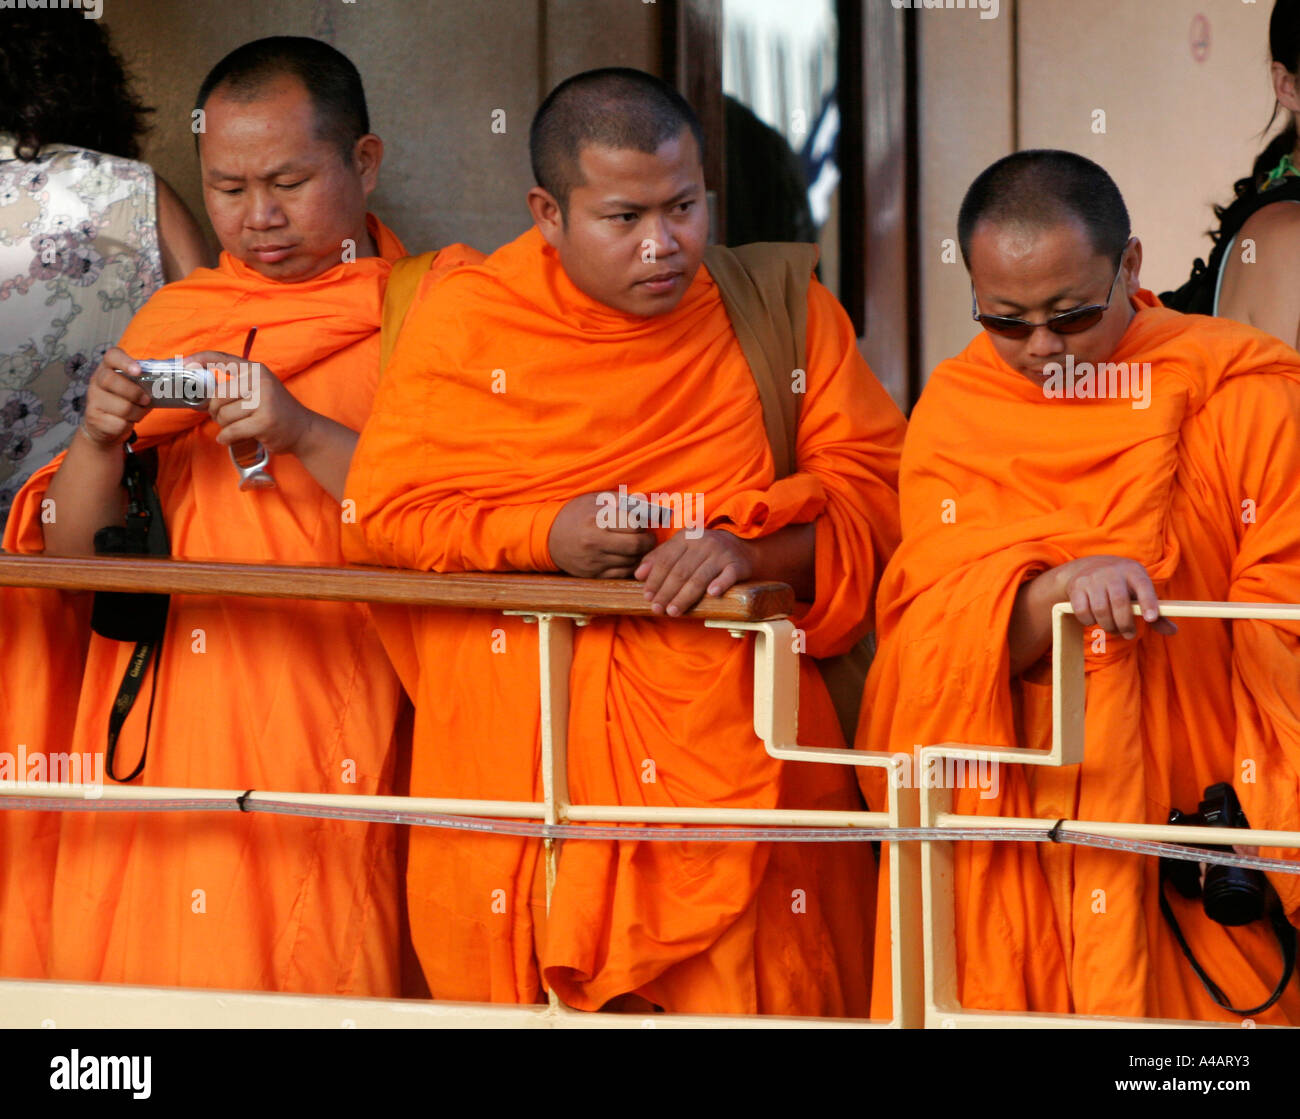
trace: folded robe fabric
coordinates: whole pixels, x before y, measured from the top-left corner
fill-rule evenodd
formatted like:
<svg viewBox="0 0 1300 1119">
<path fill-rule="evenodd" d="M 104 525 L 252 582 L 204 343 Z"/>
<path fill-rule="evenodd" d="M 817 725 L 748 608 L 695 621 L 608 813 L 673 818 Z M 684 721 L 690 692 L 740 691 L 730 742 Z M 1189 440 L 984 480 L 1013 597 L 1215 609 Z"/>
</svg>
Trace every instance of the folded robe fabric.
<svg viewBox="0 0 1300 1119">
<path fill-rule="evenodd" d="M 555 513 L 571 498 L 600 490 L 699 496 L 704 522 L 754 538 L 796 523 L 816 522 L 816 600 L 800 618 L 810 654 L 845 651 L 866 627 L 876 577 L 896 538 L 895 472 L 903 419 L 859 356 L 851 324 L 827 291 L 814 282 L 809 298 L 808 386 L 798 435 L 798 472 L 776 483 L 759 398 L 712 279 L 702 267 L 677 309 L 652 319 L 623 314 L 580 293 L 535 229 L 473 267 L 454 273 L 410 315 L 359 446 L 346 492 L 357 504 L 357 524 L 344 529 L 349 558 L 426 570 L 555 572 L 546 541 Z M 412 834 L 408 890 L 413 940 L 435 998 L 535 1002 L 549 986 L 572 1006 L 591 1010 L 626 994 L 675 1011 L 866 1014 L 874 879 L 872 852 L 860 845 L 565 841 L 548 925 L 539 842 L 422 831 Z M 569 783 L 573 803 L 846 808 L 859 803 L 852 778 L 835 766 L 787 765 L 768 757 L 752 730 L 752 644 L 688 620 L 595 618 L 576 632 L 569 725 Z M 413 639 L 402 677 L 417 680 L 413 794 L 540 801 L 537 628 L 489 611 L 411 611 Z M 800 740 L 812 746 L 844 744 L 816 667 L 806 658 L 801 673 Z"/>
<path fill-rule="evenodd" d="M 394 829 L 385 825 L 233 813 L 90 813 L 63 816 L 53 888 L 48 975 L 58 979 L 376 995 L 398 994 L 398 890 Z M 391 792 L 394 738 L 402 692 L 364 604 L 176 595 L 168 617 L 145 767 L 135 784 L 363 794 Z M 240 354 L 249 328 L 259 327 L 250 360 L 263 362 L 308 407 L 359 431 L 369 411 L 378 379 L 380 314 L 386 279 L 403 246 L 372 216 L 368 223 L 381 255 L 343 263 L 303 283 L 274 283 L 225 253 L 218 266 L 161 289 L 138 314 L 119 344 L 135 358 L 164 358 L 208 349 Z M 214 441 L 219 429 L 201 412 L 153 410 L 137 425 L 138 447 L 159 447 L 158 489 L 176 558 L 241 562 L 340 563 L 342 511 L 292 455 L 271 461 L 278 488 L 240 493 L 227 449 Z M 76 748 L 103 755 L 109 713 L 132 646 L 93 637 L 76 715 Z M 39 511 L 57 459 L 19 493 L 5 543 L 11 551 L 38 552 L 43 548 Z M 149 687 L 147 681 L 118 742 L 118 772 L 130 772 L 143 746 Z M 448 268 L 478 255 L 457 245 L 443 251 L 434 267 Z M 39 702 L 66 701 L 66 694 L 44 691 Z"/>
<path fill-rule="evenodd" d="M 72 752 L 73 731 L 89 633 L 89 597 L 31 588 L 0 587 L 0 779 L 34 783 L 52 780 L 95 782 L 95 759 Z M 60 825 L 58 812 L 0 809 L 0 978 L 44 979 L 48 967 L 51 896 Z"/>
<path fill-rule="evenodd" d="M 1014 599 L 1022 581 L 1079 556 L 1112 554 L 1142 562 L 1162 598 L 1300 603 L 1300 355 L 1269 336 L 1230 321 L 1176 314 L 1143 290 L 1136 299 L 1137 312 L 1110 361 L 1129 364 L 1129 397 L 1053 399 L 1001 361 L 985 334 L 936 369 L 912 416 L 902 467 L 903 542 L 883 578 L 878 602 L 879 648 L 864 700 L 858 747 L 911 754 L 915 745 L 945 742 L 1048 748 L 1051 722 L 1049 658 L 1011 682 L 1006 634 Z M 1300 626 L 1292 623 L 1179 619 L 1177 636 L 1159 636 L 1141 622 L 1135 640 L 1086 630 L 1086 760 L 1063 770 L 1001 765 L 996 790 L 960 789 L 954 800 L 957 813 L 1166 823 L 1171 806 L 1194 813 L 1208 784 L 1232 781 L 1254 828 L 1300 829 Z M 956 909 L 960 996 L 965 1007 L 1240 1021 L 1213 1002 L 1184 959 L 1159 911 L 1156 859 L 1075 846 L 961 843 L 956 846 Z M 1283 971 L 1279 947 L 1267 922 L 1225 929 L 1168 888 L 1173 908 L 1195 954 L 1237 1008 L 1266 1000 Z M 1300 1023 L 1300 985 L 1294 980 L 1283 999 L 1257 1021 Z M 888 1013 L 887 934 L 877 949 L 876 1013 Z M 1292 922 L 1300 918 L 1300 878 L 1273 877 Z M 1148 362 L 1150 395 L 1145 408 L 1132 377 Z M 883 789 L 867 770 L 862 785 L 874 807 L 883 803 Z"/>
</svg>

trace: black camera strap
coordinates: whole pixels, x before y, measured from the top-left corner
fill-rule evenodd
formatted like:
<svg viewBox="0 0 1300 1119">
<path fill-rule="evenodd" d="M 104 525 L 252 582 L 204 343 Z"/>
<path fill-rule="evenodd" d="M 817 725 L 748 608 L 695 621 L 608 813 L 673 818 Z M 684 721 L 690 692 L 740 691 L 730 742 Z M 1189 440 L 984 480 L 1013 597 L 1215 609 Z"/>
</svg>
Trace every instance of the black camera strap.
<svg viewBox="0 0 1300 1119">
<path fill-rule="evenodd" d="M 1297 932 L 1287 919 L 1280 904 L 1270 905 L 1270 921 L 1282 952 L 1284 968 L 1281 978 L 1267 1001 L 1253 1008 L 1241 1009 L 1232 1006 L 1223 991 L 1213 981 L 1195 958 L 1174 915 L 1165 890 L 1165 873 L 1162 867 L 1159 877 L 1160 908 L 1179 946 L 1191 967 L 1215 1003 L 1231 1013 L 1244 1017 L 1261 1013 L 1271 1007 L 1283 994 L 1293 974 L 1297 949 Z"/>
<path fill-rule="evenodd" d="M 143 641 L 137 643 L 118 691 L 109 719 L 108 738 L 105 760 L 105 770 L 110 779 L 120 783 L 130 782 L 141 773 L 146 760 L 154 699 L 156 694 L 158 665 L 155 665 L 146 720 L 144 743 L 138 763 L 128 776 L 120 777 L 114 773 L 117 743 L 123 725 L 135 702 L 150 661 L 159 646 L 157 642 Z"/>
<path fill-rule="evenodd" d="M 129 611 L 129 625 L 116 618 L 116 629 L 103 635 L 122 640 L 135 638 L 135 647 L 120 685 L 110 714 L 104 770 L 112 781 L 128 783 L 142 772 L 146 760 L 169 598 L 165 596 L 141 594 L 114 594 L 105 605 L 117 612 Z M 144 541 L 144 555 L 170 556 L 170 545 L 159 498 L 153 483 L 157 467 L 156 452 L 151 449 L 141 453 L 134 452 L 129 443 L 125 449 L 123 482 L 127 495 L 127 532 Z M 120 733 L 134 705 L 151 662 L 153 670 L 143 746 L 138 763 L 130 773 L 122 778 L 115 773 L 116 752 Z"/>
</svg>

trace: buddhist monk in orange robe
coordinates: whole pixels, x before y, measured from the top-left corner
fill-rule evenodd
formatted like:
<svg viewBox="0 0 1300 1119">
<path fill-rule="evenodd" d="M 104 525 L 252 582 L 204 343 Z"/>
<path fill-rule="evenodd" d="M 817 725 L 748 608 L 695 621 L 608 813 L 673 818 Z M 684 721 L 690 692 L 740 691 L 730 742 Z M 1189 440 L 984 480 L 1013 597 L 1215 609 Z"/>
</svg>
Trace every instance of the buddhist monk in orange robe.
<svg viewBox="0 0 1300 1119">
<path fill-rule="evenodd" d="M 878 644 L 859 727 L 858 746 L 911 754 L 914 745 L 948 742 L 1045 749 L 1051 744 L 1050 614 L 1053 603 L 1070 601 L 1084 627 L 1087 687 L 1084 763 L 1058 769 L 1002 764 L 994 782 L 954 792 L 956 813 L 1165 824 L 1173 807 L 1194 814 L 1209 785 L 1231 782 L 1253 828 L 1300 829 L 1300 625 L 1262 622 L 1162 618 L 1158 599 L 1300 603 L 1300 354 L 1251 327 L 1167 310 L 1138 283 L 1141 252 L 1116 185 L 1100 167 L 1068 152 L 1029 152 L 993 164 L 970 188 L 958 227 L 984 329 L 964 351 L 936 368 L 913 414 L 901 467 L 903 542 L 881 581 Z M 963 1007 L 1240 1022 L 1242 1017 L 1216 1004 L 1185 959 L 1161 910 L 1157 858 L 1063 844 L 961 843 L 956 846 L 955 896 L 960 997 Z M 1283 973 L 1281 949 L 1268 919 L 1226 927 L 1166 884 L 1164 890 L 1192 951 L 1230 1005 L 1245 1012 L 1266 1002 Z M 1300 986 L 1294 978 L 1271 1008 L 1248 1015 L 1260 1024 L 1300 1024 Z M 1300 877 L 1270 875 L 1290 922 L 1300 921 Z M 887 1014 L 889 990 L 877 974 L 875 1010 Z M 879 784 L 864 775 L 868 799 L 881 804 Z"/>
<path fill-rule="evenodd" d="M 576 631 L 568 729 L 568 778 L 572 803 L 846 809 L 859 805 L 852 774 L 839 766 L 783 763 L 768 756 L 753 731 L 751 643 L 678 617 L 701 598 L 749 577 L 788 580 L 805 600 L 797 617 L 811 655 L 841 653 L 868 628 L 875 578 L 895 540 L 894 474 L 904 421 L 859 355 L 852 325 L 828 291 L 814 281 L 807 297 L 807 378 L 793 475 L 776 482 L 757 389 L 712 278 L 700 262 L 708 231 L 698 129 L 691 108 L 658 78 L 623 69 L 578 75 L 552 92 L 533 122 L 535 227 L 476 266 L 453 273 L 409 317 L 359 445 L 346 492 L 357 504 L 357 525 L 344 528 L 349 558 L 424 570 L 550 572 L 642 580 L 658 617 L 594 619 Z M 687 1012 L 866 1015 L 875 864 L 867 845 L 564 841 L 548 922 L 540 841 L 421 830 L 412 833 L 407 892 L 413 939 L 434 998 L 533 1003 L 553 989 L 569 1006 Z M 422 795 L 540 801 L 537 628 L 490 611 L 440 610 L 413 614 L 416 723 L 411 792 Z M 653 531 L 599 517 L 621 485 L 631 493 L 689 496 L 694 523 Z M 815 664 L 802 658 L 799 741 L 836 748 L 844 741 Z"/>
<path fill-rule="evenodd" d="M 5 545 L 22 553 L 89 554 L 96 529 L 122 520 L 123 442 L 134 432 L 134 449 L 158 451 L 157 487 L 173 555 L 186 560 L 340 564 L 341 486 L 378 381 L 381 310 L 387 278 L 403 246 L 365 207 L 382 158 L 382 142 L 368 130 L 360 78 L 343 55 L 311 39 L 269 39 L 247 44 L 219 63 L 199 94 L 207 122 L 199 145 L 208 213 L 224 249 L 218 267 L 164 288 L 144 307 L 92 377 L 83 425 L 70 449 L 19 493 Z M 399 993 L 399 903 L 395 829 L 384 825 L 240 813 L 69 812 L 62 819 L 48 930 L 48 977 L 57 979 L 387 996 Z M 158 661 L 122 730 L 112 775 L 122 778 L 143 758 L 137 785 L 369 794 L 393 792 L 395 738 L 402 692 L 364 604 L 174 596 Z M 246 378 L 229 377 L 203 410 L 160 409 L 139 382 L 139 359 L 185 355 L 201 366 L 240 360 L 251 328 L 257 328 Z M 76 711 L 76 747 L 104 755 L 110 712 L 134 645 L 94 636 L 80 692 L 63 693 Z M 230 452 L 255 439 L 267 449 L 276 488 L 241 490 Z M 348 112 L 318 96 L 326 78 L 353 91 Z M 440 253 L 436 268 L 480 255 L 459 249 Z"/>
</svg>

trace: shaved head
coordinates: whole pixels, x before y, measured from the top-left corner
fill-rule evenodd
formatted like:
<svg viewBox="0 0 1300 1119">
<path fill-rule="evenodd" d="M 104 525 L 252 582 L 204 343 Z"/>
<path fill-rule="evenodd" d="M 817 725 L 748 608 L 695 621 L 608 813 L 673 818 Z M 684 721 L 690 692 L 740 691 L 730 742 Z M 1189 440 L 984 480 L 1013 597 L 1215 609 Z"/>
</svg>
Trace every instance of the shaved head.
<svg viewBox="0 0 1300 1119">
<path fill-rule="evenodd" d="M 355 66 L 345 55 L 322 41 L 304 37 L 276 36 L 253 41 L 235 49 L 217 63 L 204 80 L 197 95 L 195 109 L 203 109 L 213 93 L 244 104 L 259 100 L 287 77 L 301 83 L 310 97 L 314 111 L 317 137 L 336 146 L 347 164 L 351 162 L 356 141 L 370 132 L 368 112 L 361 78 Z"/>
<path fill-rule="evenodd" d="M 689 127 L 702 159 L 704 147 L 703 130 L 693 109 L 666 81 L 645 72 L 628 68 L 606 68 L 583 72 L 562 82 L 548 95 L 534 117 L 530 131 L 530 155 L 536 184 L 553 196 L 566 216 L 571 190 L 585 184 L 579 158 L 584 147 L 596 147 L 653 154 Z"/>
<path fill-rule="evenodd" d="M 981 173 L 970 187 L 961 205 L 958 221 L 958 237 L 965 262 L 969 270 L 971 239 L 977 227 L 984 224 L 1035 234 L 1065 223 L 1079 223 L 1097 253 L 1106 257 L 1118 268 L 1120 257 L 1130 237 L 1130 219 L 1119 189 L 1105 170 L 1092 161 L 1074 153 L 1056 150 L 1029 150 L 1004 157 Z"/>
</svg>

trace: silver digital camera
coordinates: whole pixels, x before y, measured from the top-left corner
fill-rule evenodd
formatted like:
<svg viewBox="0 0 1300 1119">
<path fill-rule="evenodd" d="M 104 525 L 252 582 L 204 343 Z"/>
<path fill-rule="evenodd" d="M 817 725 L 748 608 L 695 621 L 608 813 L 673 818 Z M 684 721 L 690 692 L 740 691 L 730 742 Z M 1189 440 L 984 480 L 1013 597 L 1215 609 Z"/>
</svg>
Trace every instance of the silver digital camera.
<svg viewBox="0 0 1300 1119">
<path fill-rule="evenodd" d="M 210 398 L 215 394 L 215 379 L 211 371 L 205 368 L 187 368 L 181 359 L 142 360 L 138 363 L 142 370 L 139 382 L 151 396 L 153 408 L 177 408 L 206 409 Z"/>
</svg>

